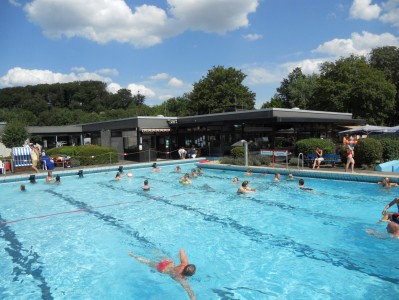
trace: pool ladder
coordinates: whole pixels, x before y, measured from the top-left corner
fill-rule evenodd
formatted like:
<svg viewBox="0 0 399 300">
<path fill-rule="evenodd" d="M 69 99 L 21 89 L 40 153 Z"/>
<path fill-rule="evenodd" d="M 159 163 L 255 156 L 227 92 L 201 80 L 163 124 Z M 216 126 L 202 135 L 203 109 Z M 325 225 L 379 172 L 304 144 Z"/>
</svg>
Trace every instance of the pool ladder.
<svg viewBox="0 0 399 300">
<path fill-rule="evenodd" d="M 303 169 L 304 165 L 304 158 L 303 153 L 299 153 L 298 158 L 297 167 L 299 170 L 300 166 L 300 161 L 301 163 L 301 169 Z"/>
</svg>

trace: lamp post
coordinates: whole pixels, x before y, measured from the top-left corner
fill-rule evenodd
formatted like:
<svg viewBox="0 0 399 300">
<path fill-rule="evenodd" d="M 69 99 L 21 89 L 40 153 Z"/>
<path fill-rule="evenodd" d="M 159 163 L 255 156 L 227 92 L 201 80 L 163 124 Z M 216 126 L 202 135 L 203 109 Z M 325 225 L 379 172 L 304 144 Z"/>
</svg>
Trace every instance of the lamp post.
<svg viewBox="0 0 399 300">
<path fill-rule="evenodd" d="M 243 142 L 244 149 L 245 165 L 247 168 L 248 166 L 248 142 L 245 140 L 241 140 L 242 144 Z"/>
</svg>

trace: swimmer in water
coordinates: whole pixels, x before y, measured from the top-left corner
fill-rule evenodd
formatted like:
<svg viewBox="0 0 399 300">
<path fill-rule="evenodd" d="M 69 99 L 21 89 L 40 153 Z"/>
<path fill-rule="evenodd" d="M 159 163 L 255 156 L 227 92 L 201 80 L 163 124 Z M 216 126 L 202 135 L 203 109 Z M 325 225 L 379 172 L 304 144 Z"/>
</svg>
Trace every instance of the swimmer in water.
<svg viewBox="0 0 399 300">
<path fill-rule="evenodd" d="M 171 259 L 165 259 L 160 261 L 160 262 L 148 260 L 148 259 L 140 257 L 129 251 L 128 254 L 140 262 L 148 265 L 153 268 L 157 269 L 160 273 L 167 274 L 173 279 L 180 283 L 185 290 L 189 296 L 191 300 L 196 300 L 196 298 L 188 283 L 185 277 L 194 275 L 196 271 L 196 266 L 192 264 L 189 264 L 187 257 L 183 248 L 180 248 L 180 264 L 176 265 Z"/>
<path fill-rule="evenodd" d="M 247 176 L 251 176 L 253 173 L 251 169 L 250 170 L 249 168 L 245 174 Z"/>
<path fill-rule="evenodd" d="M 386 178 L 383 178 L 382 181 L 377 183 L 377 184 L 382 185 L 383 188 L 397 187 L 398 185 L 398 184 L 394 182 L 390 182 L 390 180 L 387 176 Z"/>
<path fill-rule="evenodd" d="M 258 190 L 249 187 L 248 185 L 249 183 L 248 181 L 244 181 L 237 191 L 237 193 L 243 194 L 246 193 L 251 192 L 255 192 Z"/>
<path fill-rule="evenodd" d="M 234 177 L 232 182 L 234 183 L 238 183 L 239 181 L 238 177 Z"/>
<path fill-rule="evenodd" d="M 197 173 L 200 175 L 204 174 L 204 173 L 201 167 L 199 165 L 197 168 Z"/>
<path fill-rule="evenodd" d="M 197 174 L 195 169 L 192 169 L 191 171 L 191 175 L 193 178 L 198 177 L 198 174 Z"/>
<path fill-rule="evenodd" d="M 280 173 L 276 173 L 273 179 L 271 180 L 276 182 L 280 181 Z"/>
<path fill-rule="evenodd" d="M 298 183 L 299 184 L 298 187 L 303 190 L 310 191 L 314 190 L 310 188 L 309 188 L 304 185 L 305 181 L 304 183 L 304 179 L 300 179 Z"/>
<path fill-rule="evenodd" d="M 114 180 L 117 181 L 119 181 L 122 177 L 121 173 L 118 171 L 115 176 Z"/>
<path fill-rule="evenodd" d="M 179 166 L 178 165 L 175 169 L 176 174 L 177 173 L 180 173 L 181 171 L 181 167 Z"/>
<path fill-rule="evenodd" d="M 48 173 L 46 177 L 46 183 L 51 183 L 53 180 L 52 171 L 48 171 Z"/>
<path fill-rule="evenodd" d="M 145 179 L 144 184 L 142 187 L 143 191 L 149 191 L 150 189 L 149 183 L 147 179 L 146 181 Z"/>
<path fill-rule="evenodd" d="M 161 171 L 160 170 L 160 168 L 158 168 L 156 163 L 153 163 L 152 167 L 152 171 L 155 172 Z"/>
<path fill-rule="evenodd" d="M 191 179 L 190 181 L 190 177 L 188 173 L 185 173 L 183 177 L 181 178 L 180 183 L 183 183 L 181 184 L 187 185 L 192 184 Z"/>
</svg>

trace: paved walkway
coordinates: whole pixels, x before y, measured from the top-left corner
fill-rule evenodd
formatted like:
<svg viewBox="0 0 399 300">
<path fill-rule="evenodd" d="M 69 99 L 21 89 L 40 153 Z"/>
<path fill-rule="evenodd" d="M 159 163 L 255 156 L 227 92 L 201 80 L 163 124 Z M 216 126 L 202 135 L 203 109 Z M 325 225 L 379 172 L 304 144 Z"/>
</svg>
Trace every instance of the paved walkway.
<svg viewBox="0 0 399 300">
<path fill-rule="evenodd" d="M 146 166 L 151 165 L 155 162 L 143 162 L 122 161 L 112 164 L 102 165 L 82 166 L 70 168 L 66 168 L 56 167 L 53 171 L 54 174 L 60 174 L 71 175 L 71 173 L 76 173 L 80 170 L 88 170 L 93 169 L 107 171 L 117 171 L 120 165 L 127 169 L 134 166 Z M 353 173 L 346 173 L 343 166 L 338 165 L 334 167 L 321 165 L 320 169 L 314 169 L 304 166 L 303 168 L 299 168 L 296 166 L 292 166 L 288 165 L 288 170 L 286 164 L 276 163 L 274 167 L 270 166 L 266 168 L 277 171 L 279 170 L 283 173 L 292 172 L 298 172 L 298 171 L 314 174 L 320 173 L 320 175 L 335 174 L 345 176 L 349 176 Z M 17 182 L 22 178 L 26 179 L 27 176 L 36 175 L 40 178 L 45 177 L 47 170 L 40 170 L 40 174 L 36 174 L 32 169 L 28 168 L 22 171 L 17 171 L 16 173 L 6 172 L 6 174 L 0 174 L 0 182 L 13 181 L 13 177 Z M 354 175 L 375 176 L 381 178 L 388 177 L 392 180 L 390 181 L 399 183 L 399 173 L 385 172 L 380 172 L 372 170 L 364 170 L 356 167 Z M 175 164 L 183 163 L 198 162 L 205 158 L 198 158 L 196 159 L 176 160 L 158 159 L 156 162 L 161 165 L 165 163 L 170 164 L 177 163 Z M 250 166 L 250 168 L 255 169 L 258 167 Z M 264 168 L 266 166 L 260 166 L 260 168 Z M 309 174 L 309 178 L 313 176 Z M 212 163 L 218 163 L 216 161 Z"/>
</svg>

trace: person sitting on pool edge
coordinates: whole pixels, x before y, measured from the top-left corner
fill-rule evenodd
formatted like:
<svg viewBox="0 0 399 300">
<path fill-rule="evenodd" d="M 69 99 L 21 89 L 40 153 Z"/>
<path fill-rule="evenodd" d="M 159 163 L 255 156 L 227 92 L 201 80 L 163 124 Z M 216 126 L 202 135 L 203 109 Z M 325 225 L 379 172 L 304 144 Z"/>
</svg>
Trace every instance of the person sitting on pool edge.
<svg viewBox="0 0 399 300">
<path fill-rule="evenodd" d="M 143 191 L 149 191 L 150 189 L 149 183 L 147 179 L 144 181 L 144 185 L 142 187 Z"/>
<path fill-rule="evenodd" d="M 314 189 L 309 188 L 304 185 L 305 181 L 304 183 L 304 179 L 300 179 L 298 182 L 299 186 L 299 188 L 303 190 L 311 191 Z"/>
<path fill-rule="evenodd" d="M 194 275 L 196 271 L 196 266 L 193 264 L 189 264 L 187 257 L 183 248 L 180 248 L 180 264 L 176 266 L 171 259 L 165 259 L 160 261 L 160 262 L 148 260 L 148 259 L 140 257 L 129 251 L 128 254 L 140 262 L 148 265 L 153 268 L 156 268 L 159 272 L 164 274 L 168 274 L 175 280 L 181 284 L 184 289 L 185 289 L 191 300 L 195 300 L 196 298 L 193 292 L 187 282 L 185 277 Z"/>
<path fill-rule="evenodd" d="M 237 193 L 242 193 L 240 194 L 251 192 L 256 192 L 256 189 L 255 189 L 248 187 L 249 181 L 244 181 L 237 191 Z"/>
</svg>

